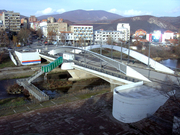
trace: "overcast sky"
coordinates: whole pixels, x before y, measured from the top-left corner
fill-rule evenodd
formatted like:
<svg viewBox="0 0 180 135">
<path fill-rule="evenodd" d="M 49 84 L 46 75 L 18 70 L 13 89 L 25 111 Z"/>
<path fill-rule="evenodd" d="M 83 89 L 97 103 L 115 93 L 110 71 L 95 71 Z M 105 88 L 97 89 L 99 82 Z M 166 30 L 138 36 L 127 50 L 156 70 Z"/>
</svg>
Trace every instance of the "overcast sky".
<svg viewBox="0 0 180 135">
<path fill-rule="evenodd" d="M 65 12 L 79 9 L 88 10 L 103 10 L 114 13 L 124 16 L 148 15 L 158 16 L 180 16 L 180 0 L 0 0 L 0 10 L 4 10 L 3 9 L 11 11 L 18 12 L 22 15 L 24 15 L 28 17 L 31 15 L 39 16 L 43 15 L 52 14 L 62 13 Z"/>
</svg>

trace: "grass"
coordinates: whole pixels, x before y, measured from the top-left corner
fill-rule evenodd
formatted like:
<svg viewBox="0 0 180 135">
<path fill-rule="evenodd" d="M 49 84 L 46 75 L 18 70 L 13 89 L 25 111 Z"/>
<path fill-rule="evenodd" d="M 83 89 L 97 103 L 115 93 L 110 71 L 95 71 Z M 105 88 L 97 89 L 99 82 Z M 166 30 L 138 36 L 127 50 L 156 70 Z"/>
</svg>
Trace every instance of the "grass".
<svg viewBox="0 0 180 135">
<path fill-rule="evenodd" d="M 2 62 L 0 65 L 0 69 L 7 67 L 15 67 L 16 65 L 12 62 L 10 58 L 8 59 L 7 60 Z"/>
<path fill-rule="evenodd" d="M 16 98 L 9 98 L 0 100 L 0 106 L 4 108 L 5 107 L 13 107 L 22 105 L 26 103 L 26 100 L 25 102 L 24 97 L 20 97 Z"/>
</svg>

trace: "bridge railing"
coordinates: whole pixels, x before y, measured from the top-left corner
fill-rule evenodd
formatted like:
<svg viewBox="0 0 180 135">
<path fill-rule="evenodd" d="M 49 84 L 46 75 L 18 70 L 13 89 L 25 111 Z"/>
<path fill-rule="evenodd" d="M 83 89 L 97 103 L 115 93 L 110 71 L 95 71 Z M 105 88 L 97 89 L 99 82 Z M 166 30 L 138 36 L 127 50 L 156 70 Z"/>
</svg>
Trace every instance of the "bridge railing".
<svg viewBox="0 0 180 135">
<path fill-rule="evenodd" d="M 109 70 L 103 69 L 97 67 L 91 66 L 88 64 L 79 62 L 79 61 L 74 60 L 74 62 L 75 64 L 89 69 L 97 71 L 103 73 L 116 77 L 130 81 L 134 82 L 138 82 L 141 81 L 135 78 L 129 77 L 125 75 L 120 73 L 121 72 L 113 72 Z"/>
<path fill-rule="evenodd" d="M 49 72 L 58 66 L 63 62 L 63 58 L 61 57 L 58 58 L 52 62 L 47 65 L 43 66 L 42 66 L 41 70 L 46 73 L 47 72 Z"/>
</svg>

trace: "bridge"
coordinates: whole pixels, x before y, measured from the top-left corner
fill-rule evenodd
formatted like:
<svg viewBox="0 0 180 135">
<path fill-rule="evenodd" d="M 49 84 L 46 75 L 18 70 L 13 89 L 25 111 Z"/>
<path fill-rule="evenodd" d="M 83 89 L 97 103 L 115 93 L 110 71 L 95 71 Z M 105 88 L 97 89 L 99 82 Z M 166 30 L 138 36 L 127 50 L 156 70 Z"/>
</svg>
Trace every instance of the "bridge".
<svg viewBox="0 0 180 135">
<path fill-rule="evenodd" d="M 140 90 L 133 90 L 133 92 L 138 92 L 128 95 L 127 93 L 132 93 L 132 88 L 134 88 L 142 86 L 144 82 L 147 83 L 151 83 L 152 78 L 148 78 L 147 75 L 145 76 L 128 65 L 124 64 L 122 61 L 118 61 L 102 55 L 94 52 L 90 51 L 92 49 L 104 47 L 103 48 L 113 49 L 127 54 L 127 48 L 122 48 L 117 46 L 107 45 L 92 45 L 94 46 L 82 47 L 77 47 L 65 46 L 59 47 L 49 51 L 48 53 L 39 53 L 40 57 L 46 59 L 50 62 L 54 62 L 58 59 L 59 55 L 63 56 L 63 61 L 61 67 L 61 69 L 68 71 L 72 77 L 71 79 L 79 79 L 91 77 L 96 76 L 101 78 L 107 81 L 111 84 L 111 91 L 113 91 L 113 116 L 120 121 L 127 123 L 131 122 L 135 122 L 147 117 L 147 114 L 153 114 L 168 98 L 159 93 L 155 90 L 145 90 L 149 88 L 147 88 L 142 91 Z M 154 70 L 161 74 L 163 72 L 169 75 L 174 73 L 174 71 L 151 59 L 149 59 L 145 56 L 134 51 L 130 50 L 128 53 L 132 57 L 144 63 L 144 64 L 148 64 L 147 60 L 149 61 L 150 65 Z M 45 72 L 49 72 L 60 64 L 53 65 L 48 65 L 41 68 L 41 71 L 37 72 L 37 75 L 35 75 L 26 80 L 30 84 L 36 78 L 40 75 Z M 143 111 L 139 115 L 139 109 L 143 109 L 148 111 Z M 135 114 L 129 113 L 127 111 L 135 112 Z M 154 108 L 149 108 L 149 106 L 154 106 Z M 126 111 L 122 111 L 121 107 Z M 124 108 L 124 104 L 127 106 Z M 119 117 L 120 114 L 123 117 Z M 133 106 L 138 106 L 136 108 Z M 149 97 L 146 96 L 149 95 Z"/>
<path fill-rule="evenodd" d="M 28 90 L 30 94 L 32 94 L 36 99 L 40 101 L 44 101 L 49 100 L 49 96 L 47 95 L 36 87 L 37 86 L 34 86 L 31 82 L 41 75 L 45 73 L 48 73 L 49 72 L 61 64 L 62 64 L 63 60 L 63 58 L 61 57 L 59 57 L 52 62 L 44 66 L 42 66 L 40 70 L 35 73 L 35 74 L 28 78 L 23 79 L 19 79 L 16 81 L 19 85 L 24 87 L 24 89 Z"/>
</svg>

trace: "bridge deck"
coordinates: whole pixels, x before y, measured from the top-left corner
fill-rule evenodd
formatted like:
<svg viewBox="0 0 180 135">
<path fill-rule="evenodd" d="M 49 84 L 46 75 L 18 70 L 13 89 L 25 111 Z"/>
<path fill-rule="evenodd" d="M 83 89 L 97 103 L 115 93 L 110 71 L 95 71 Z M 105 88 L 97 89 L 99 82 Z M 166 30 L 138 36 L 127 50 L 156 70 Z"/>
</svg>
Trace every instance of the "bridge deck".
<svg viewBox="0 0 180 135">
<path fill-rule="evenodd" d="M 30 94 L 31 94 L 37 99 L 40 101 L 44 101 L 49 100 L 49 96 L 48 96 L 43 92 L 36 87 L 32 84 L 29 84 L 27 80 L 25 79 L 19 79 L 21 80 L 17 80 L 17 83 L 21 86 L 22 86 L 27 90 L 28 90 Z"/>
</svg>

